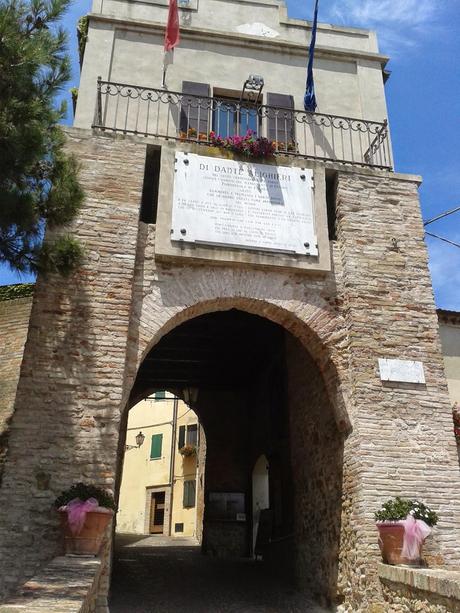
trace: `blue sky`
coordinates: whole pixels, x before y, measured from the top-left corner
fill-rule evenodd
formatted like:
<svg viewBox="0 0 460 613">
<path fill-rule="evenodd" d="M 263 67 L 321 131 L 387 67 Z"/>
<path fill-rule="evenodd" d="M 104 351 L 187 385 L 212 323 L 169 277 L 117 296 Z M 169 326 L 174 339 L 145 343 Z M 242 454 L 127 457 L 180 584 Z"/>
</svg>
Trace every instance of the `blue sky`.
<svg viewBox="0 0 460 613">
<path fill-rule="evenodd" d="M 460 206 L 460 82 L 458 63 L 460 56 L 460 0 L 319 0 L 319 19 L 324 22 L 369 28 L 377 31 L 381 51 L 392 58 L 388 67 L 392 72 L 386 88 L 396 171 L 421 174 L 424 180 L 420 192 L 423 216 L 426 220 L 440 212 Z M 436 302 L 438 307 L 460 311 L 460 249 L 427 237 Z M 66 17 L 65 24 L 69 31 L 71 52 L 74 62 L 73 84 L 78 85 L 78 67 L 75 28 L 78 17 L 89 12 L 91 0 L 76 0 Z M 429 226 L 429 230 L 460 243 L 460 212 Z M 313 0 L 287 0 L 290 17 L 312 19 Z M 29 279 L 21 279 L 4 267 L 0 269 L 0 285 Z"/>
</svg>

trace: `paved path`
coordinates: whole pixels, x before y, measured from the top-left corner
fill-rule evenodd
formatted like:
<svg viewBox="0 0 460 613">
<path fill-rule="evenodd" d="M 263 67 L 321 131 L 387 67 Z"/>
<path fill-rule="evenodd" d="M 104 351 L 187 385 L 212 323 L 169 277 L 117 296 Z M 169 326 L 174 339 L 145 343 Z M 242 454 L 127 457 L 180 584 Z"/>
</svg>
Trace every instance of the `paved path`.
<svg viewBox="0 0 460 613">
<path fill-rule="evenodd" d="M 227 560 L 201 555 L 199 546 L 192 539 L 170 539 L 159 537 L 117 535 L 116 552 L 112 582 L 112 594 L 109 613 L 310 613 L 320 613 L 321 609 L 308 604 L 304 596 L 288 586 L 275 573 L 269 573 L 263 562 L 247 559 Z"/>
</svg>

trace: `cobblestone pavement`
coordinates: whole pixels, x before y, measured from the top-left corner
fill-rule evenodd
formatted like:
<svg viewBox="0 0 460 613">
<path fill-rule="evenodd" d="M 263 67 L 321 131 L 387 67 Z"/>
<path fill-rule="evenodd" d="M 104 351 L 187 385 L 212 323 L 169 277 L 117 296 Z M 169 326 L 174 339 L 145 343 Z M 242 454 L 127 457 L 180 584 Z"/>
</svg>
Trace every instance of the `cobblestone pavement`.
<svg viewBox="0 0 460 613">
<path fill-rule="evenodd" d="M 305 596 L 287 585 L 276 572 L 269 572 L 263 562 L 246 559 L 219 559 L 202 555 L 196 542 L 190 539 L 170 539 L 159 537 L 117 535 L 116 552 L 113 571 L 110 613 L 308 613 L 324 613 L 323 609 L 308 603 Z"/>
</svg>

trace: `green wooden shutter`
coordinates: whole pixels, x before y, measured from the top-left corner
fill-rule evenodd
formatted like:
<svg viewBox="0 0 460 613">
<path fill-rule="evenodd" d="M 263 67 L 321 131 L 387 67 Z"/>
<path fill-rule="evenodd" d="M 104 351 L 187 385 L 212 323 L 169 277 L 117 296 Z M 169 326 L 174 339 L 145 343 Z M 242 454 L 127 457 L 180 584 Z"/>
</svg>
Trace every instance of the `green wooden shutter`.
<svg viewBox="0 0 460 613">
<path fill-rule="evenodd" d="M 154 434 L 156 435 L 152 435 L 151 444 L 151 449 L 150 458 L 152 459 L 156 459 L 161 458 L 162 450 L 162 442 L 163 434 Z"/>
<path fill-rule="evenodd" d="M 196 480 L 190 480 L 188 481 L 184 481 L 183 505 L 184 509 L 185 508 L 195 507 L 196 489 Z"/>
<path fill-rule="evenodd" d="M 166 398 L 166 392 L 164 391 L 157 391 L 159 392 L 155 392 L 154 395 L 155 400 L 161 400 Z"/>
</svg>

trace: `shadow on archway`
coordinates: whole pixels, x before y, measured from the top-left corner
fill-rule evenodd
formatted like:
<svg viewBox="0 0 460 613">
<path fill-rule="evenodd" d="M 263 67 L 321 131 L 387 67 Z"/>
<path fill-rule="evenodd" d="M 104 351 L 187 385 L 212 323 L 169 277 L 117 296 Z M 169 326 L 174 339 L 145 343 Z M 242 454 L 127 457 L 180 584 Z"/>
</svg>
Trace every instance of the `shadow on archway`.
<svg viewBox="0 0 460 613">
<path fill-rule="evenodd" d="M 111 612 L 125 611 L 261 611 L 318 611 L 325 606 L 329 611 L 337 601 L 337 584 L 342 484 L 343 442 L 329 398 L 337 392 L 327 389 L 319 368 L 306 349 L 290 332 L 265 318 L 233 309 L 199 316 L 180 325 L 161 338 L 144 359 L 132 391 L 132 404 L 155 389 L 166 389 L 182 397 L 191 389 L 196 390 L 193 406 L 206 433 L 203 531 L 200 545 L 140 541 L 129 546 L 119 541 L 116 552 L 112 582 Z M 253 467 L 260 456 L 267 459 L 268 490 L 264 521 L 256 521 L 253 502 Z M 258 541 L 262 559 L 254 560 L 254 543 Z M 254 534 L 256 525 L 263 526 L 263 534 Z"/>
<path fill-rule="evenodd" d="M 327 610 L 308 600 L 304 593 L 296 589 L 287 581 L 279 577 L 276 569 L 265 562 L 246 558 L 213 558 L 201 555 L 198 544 L 184 543 L 185 539 L 179 539 L 180 545 L 176 544 L 176 539 L 165 545 L 165 539 L 158 541 L 156 536 L 132 544 L 124 537 L 117 537 L 112 586 L 111 613 L 169 613 L 186 611 L 192 613 L 221 613 L 225 612 L 240 613 L 322 613 Z"/>
</svg>

